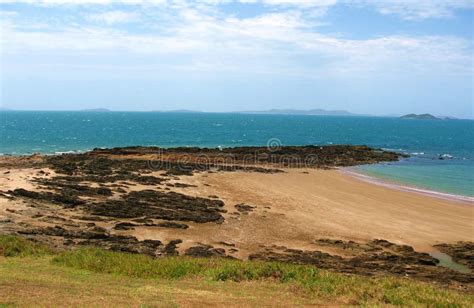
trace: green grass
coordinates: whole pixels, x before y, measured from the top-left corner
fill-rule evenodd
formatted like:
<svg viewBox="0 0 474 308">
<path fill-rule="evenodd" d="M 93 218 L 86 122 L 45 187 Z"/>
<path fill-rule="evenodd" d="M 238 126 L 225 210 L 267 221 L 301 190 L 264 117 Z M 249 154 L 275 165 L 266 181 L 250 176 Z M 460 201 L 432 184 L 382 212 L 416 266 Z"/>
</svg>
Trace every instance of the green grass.
<svg viewBox="0 0 474 308">
<path fill-rule="evenodd" d="M 345 275 L 318 269 L 314 266 L 296 265 L 273 262 L 242 261 L 226 259 L 175 257 L 155 259 L 147 256 L 107 251 L 95 248 L 86 248 L 52 254 L 46 247 L 17 238 L 0 236 L 0 249 L 4 256 L 14 256 L 15 260 L 25 258 L 48 259 L 49 267 L 57 269 L 71 269 L 85 271 L 90 278 L 96 275 L 104 275 L 112 280 L 118 278 L 133 281 L 139 280 L 143 283 L 177 287 L 183 283 L 190 283 L 200 285 L 202 290 L 209 287 L 218 289 L 221 294 L 235 293 L 243 286 L 255 285 L 255 289 L 249 288 L 248 293 L 256 292 L 256 297 L 268 298 L 285 296 L 289 303 L 300 303 L 301 299 L 306 303 L 316 304 L 329 303 L 337 303 L 375 305 L 423 305 L 445 307 L 474 306 L 474 297 L 470 294 L 464 293 L 449 289 L 443 289 L 433 285 L 412 280 L 392 277 L 372 278 L 354 275 Z M 235 303 L 239 303 L 239 299 L 248 304 L 246 294 L 239 294 Z M 11 264 L 10 269 L 15 267 Z"/>
<path fill-rule="evenodd" d="M 315 267 L 294 265 L 272 262 L 263 262 L 257 261 L 245 262 L 227 259 L 213 258 L 172 257 L 156 259 L 143 255 L 128 254 L 103 250 L 95 248 L 85 248 L 57 255 L 52 261 L 56 264 L 90 270 L 96 272 L 116 274 L 139 278 L 172 279 L 179 279 L 187 277 L 202 277 L 218 281 L 248 281 L 266 279 L 272 279 L 280 282 L 299 281 L 309 285 L 313 283 L 319 276 L 319 272 Z"/>
<path fill-rule="evenodd" d="M 39 256 L 51 254 L 52 250 L 48 247 L 44 245 L 33 242 L 20 237 L 9 235 L 0 235 L 0 256 L 9 257 Z"/>
</svg>

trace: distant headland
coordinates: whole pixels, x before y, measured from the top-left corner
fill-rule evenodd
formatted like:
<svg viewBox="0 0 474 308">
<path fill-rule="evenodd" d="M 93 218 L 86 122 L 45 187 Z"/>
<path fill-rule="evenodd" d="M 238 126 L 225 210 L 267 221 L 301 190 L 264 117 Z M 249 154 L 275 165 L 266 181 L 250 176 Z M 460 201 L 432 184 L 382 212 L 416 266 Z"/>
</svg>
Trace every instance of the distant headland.
<svg viewBox="0 0 474 308">
<path fill-rule="evenodd" d="M 427 113 L 425 114 L 415 114 L 414 113 L 410 114 L 404 115 L 399 118 L 404 119 L 416 119 L 433 120 L 441 120 L 441 118 L 439 118 Z"/>
<path fill-rule="evenodd" d="M 257 114 L 263 114 L 286 115 L 309 115 L 330 116 L 364 116 L 364 115 L 352 113 L 348 111 L 344 110 L 335 110 L 313 109 L 308 110 L 288 109 L 269 109 L 271 110 L 257 111 L 242 111 L 236 113 Z"/>
</svg>

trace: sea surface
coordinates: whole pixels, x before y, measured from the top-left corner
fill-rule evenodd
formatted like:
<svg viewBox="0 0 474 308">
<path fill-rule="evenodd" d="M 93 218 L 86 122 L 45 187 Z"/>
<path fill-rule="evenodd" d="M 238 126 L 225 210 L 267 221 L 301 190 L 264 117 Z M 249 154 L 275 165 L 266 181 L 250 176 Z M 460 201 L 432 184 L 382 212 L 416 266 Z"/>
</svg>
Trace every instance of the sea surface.
<svg viewBox="0 0 474 308">
<path fill-rule="evenodd" d="M 35 111 L 0 111 L 0 153 L 15 155 L 37 153 L 50 154 L 73 151 L 85 151 L 98 147 L 110 147 L 140 145 L 152 145 L 165 147 L 186 146 L 215 147 L 266 145 L 269 141 L 289 145 L 363 144 L 410 154 L 412 156 L 399 162 L 357 167 L 352 169 L 358 172 L 391 182 L 439 192 L 474 197 L 474 120 L 404 120 L 396 118 L 372 117 L 342 117 L 287 115 L 260 115 L 224 113 L 171 113 L 149 112 L 57 112 Z M 439 159 L 440 155 L 446 155 L 447 159 Z"/>
</svg>

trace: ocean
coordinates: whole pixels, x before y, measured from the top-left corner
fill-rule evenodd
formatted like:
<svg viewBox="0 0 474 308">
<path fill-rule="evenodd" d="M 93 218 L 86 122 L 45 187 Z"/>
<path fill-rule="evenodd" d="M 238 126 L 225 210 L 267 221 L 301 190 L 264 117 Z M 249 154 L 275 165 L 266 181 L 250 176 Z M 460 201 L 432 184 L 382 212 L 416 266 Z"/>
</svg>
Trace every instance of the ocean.
<svg viewBox="0 0 474 308">
<path fill-rule="evenodd" d="M 74 151 L 85 151 L 98 147 L 112 147 L 137 145 L 169 147 L 182 146 L 216 147 L 253 146 L 267 145 L 268 141 L 289 145 L 361 144 L 411 154 L 410 158 L 398 162 L 352 168 L 352 170 L 386 181 L 439 192 L 474 197 L 474 120 L 406 120 L 384 117 L 344 117 L 285 115 L 261 115 L 226 113 L 171 113 L 149 112 L 65 112 L 43 111 L 0 111 L 0 153 L 15 155 L 38 153 L 50 154 Z M 439 159 L 440 155 L 445 155 L 446 159 Z"/>
</svg>

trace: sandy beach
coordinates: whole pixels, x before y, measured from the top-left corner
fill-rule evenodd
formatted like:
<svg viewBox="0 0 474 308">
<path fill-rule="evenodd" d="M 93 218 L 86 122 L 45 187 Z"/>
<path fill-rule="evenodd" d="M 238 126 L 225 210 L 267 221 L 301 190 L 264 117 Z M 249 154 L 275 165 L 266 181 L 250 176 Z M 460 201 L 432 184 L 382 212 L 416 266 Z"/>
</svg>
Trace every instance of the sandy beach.
<svg viewBox="0 0 474 308">
<path fill-rule="evenodd" d="M 181 149 L 170 150 L 163 156 L 168 163 L 150 170 L 154 157 L 147 148 L 125 149 L 100 150 L 90 153 L 59 156 L 4 157 L 0 170 L 0 233 L 19 234 L 64 249 L 87 245 L 154 256 L 177 255 L 230 257 L 243 260 L 254 259 L 313 264 L 346 273 L 412 275 L 429 280 L 441 278 L 441 283 L 470 283 L 473 275 L 453 271 L 439 266 L 435 254 L 448 252 L 468 269 L 472 267 L 469 254 L 474 232 L 474 207 L 471 201 L 443 198 L 372 183 L 347 173 L 344 168 L 326 167 L 334 161 L 342 165 L 359 164 L 353 158 L 370 160 L 393 159 L 392 154 L 364 148 L 357 152 L 338 152 L 331 148 L 287 148 L 296 155 L 302 151 L 319 151 L 322 159 L 315 162 L 316 168 L 289 168 L 263 162 L 256 165 L 245 165 L 239 159 L 247 149 L 233 150 L 234 165 L 210 165 L 203 169 L 192 157 L 184 169 L 172 165 L 188 153 Z"/>
<path fill-rule="evenodd" d="M 237 174 L 229 173 L 200 174 L 186 180 L 187 183 L 198 186 L 185 190 L 198 196 L 219 195 L 226 204 L 244 203 L 258 206 L 252 214 L 232 219 L 216 228 L 202 229 L 194 239 L 198 241 L 215 240 L 234 241 L 252 251 L 255 247 L 269 242 L 278 245 L 290 246 L 302 249 L 314 248 L 313 240 L 322 237 L 329 238 L 362 241 L 378 238 L 385 239 L 395 243 L 409 245 L 421 251 L 431 251 L 434 244 L 473 240 L 473 230 L 474 208 L 471 203 L 432 197 L 413 192 L 401 191 L 365 182 L 336 170 L 313 170 L 289 169 L 285 173 L 277 174 L 242 173 Z M 153 235 L 146 231 L 145 236 Z"/>
<path fill-rule="evenodd" d="M 404 191 L 369 183 L 338 170 L 286 169 L 285 173 L 271 174 L 242 172 L 226 173 L 199 173 L 179 178 L 176 182 L 184 183 L 191 186 L 183 188 L 175 187 L 171 190 L 199 197 L 217 196 L 224 201 L 228 218 L 223 224 L 215 225 L 189 223 L 190 228 L 185 230 L 173 230 L 149 228 L 129 232 L 142 239 L 151 238 L 165 240 L 181 237 L 186 239 L 180 249 L 197 242 L 215 244 L 222 242 L 232 242 L 240 247 L 240 256 L 245 258 L 247 254 L 268 243 L 304 249 L 312 249 L 318 246 L 312 242 L 318 238 L 327 238 L 362 241 L 380 238 L 399 244 L 409 245 L 420 251 L 432 251 L 435 244 L 462 241 L 472 241 L 474 232 L 474 208 L 471 202 L 441 199 L 414 192 Z M 7 170 L 0 170 L 0 190 L 6 191 L 18 188 L 33 189 L 30 181 L 38 171 L 34 169 L 22 169 L 6 174 Z M 3 218 L 11 216 L 7 209 L 16 207 L 15 201 L 1 197 L 0 202 L 0 214 Z M 234 205 L 241 203 L 252 205 L 256 208 L 248 215 L 233 216 Z M 133 186 L 133 190 L 150 188 L 145 185 Z M 53 175 L 53 170 L 44 170 Z"/>
</svg>

